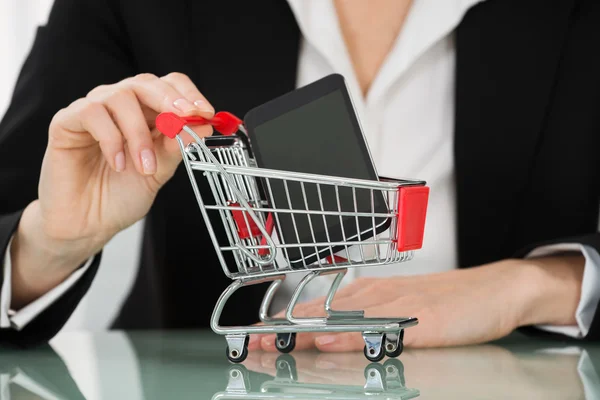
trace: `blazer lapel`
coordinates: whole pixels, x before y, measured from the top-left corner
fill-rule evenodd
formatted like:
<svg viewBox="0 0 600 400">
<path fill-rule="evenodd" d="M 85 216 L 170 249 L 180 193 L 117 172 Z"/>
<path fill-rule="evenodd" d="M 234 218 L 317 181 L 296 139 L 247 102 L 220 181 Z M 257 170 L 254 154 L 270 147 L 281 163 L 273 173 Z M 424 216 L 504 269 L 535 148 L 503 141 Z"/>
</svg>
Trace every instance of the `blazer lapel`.
<svg viewBox="0 0 600 400">
<path fill-rule="evenodd" d="M 461 266 L 471 266 L 511 256 L 516 249 L 511 239 L 516 228 L 515 222 L 536 154 L 537 145 L 543 133 L 549 104 L 552 98 L 561 54 L 568 30 L 574 1 L 549 2 L 542 0 L 524 2 L 515 0 L 489 0 L 472 8 L 467 14 L 457 30 L 455 137 L 455 155 L 457 194 L 459 262 Z"/>
</svg>

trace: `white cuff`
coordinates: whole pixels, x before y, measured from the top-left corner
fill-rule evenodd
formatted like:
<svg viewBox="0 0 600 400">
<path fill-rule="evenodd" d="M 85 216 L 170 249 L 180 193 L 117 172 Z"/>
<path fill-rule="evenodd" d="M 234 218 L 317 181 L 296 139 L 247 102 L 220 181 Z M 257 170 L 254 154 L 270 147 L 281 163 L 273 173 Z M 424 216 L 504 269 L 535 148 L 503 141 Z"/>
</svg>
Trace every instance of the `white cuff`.
<svg viewBox="0 0 600 400">
<path fill-rule="evenodd" d="M 0 264 L 0 267 L 2 267 L 3 275 L 3 281 L 2 286 L 0 289 L 0 328 L 11 328 L 9 314 L 11 298 L 11 262 L 10 251 L 12 243 L 12 238 L 11 238 L 6 249 L 6 253 L 4 258 L 4 262 Z"/>
<path fill-rule="evenodd" d="M 10 249 L 12 241 L 12 238 L 8 245 L 3 265 L 4 276 L 3 283 L 0 293 L 0 328 L 12 328 L 20 330 L 52 304 L 77 282 L 81 276 L 85 273 L 91 264 L 94 257 L 90 257 L 82 268 L 77 269 L 63 282 L 42 296 L 17 312 L 10 310 L 11 295 L 11 274 L 12 270 Z M 3 263 L 0 263 L 1 268 Z"/>
<path fill-rule="evenodd" d="M 576 316 L 577 326 L 571 326 L 537 325 L 539 329 L 557 333 L 576 338 L 581 338 L 587 335 L 595 314 L 598 303 L 600 299 L 600 256 L 596 250 L 592 247 L 575 243 L 569 243 L 567 244 L 558 244 L 545 246 L 537 248 L 528 254 L 526 258 L 533 257 L 546 256 L 560 252 L 567 251 L 574 251 L 581 252 L 585 259 L 580 301 L 576 311 Z"/>
</svg>

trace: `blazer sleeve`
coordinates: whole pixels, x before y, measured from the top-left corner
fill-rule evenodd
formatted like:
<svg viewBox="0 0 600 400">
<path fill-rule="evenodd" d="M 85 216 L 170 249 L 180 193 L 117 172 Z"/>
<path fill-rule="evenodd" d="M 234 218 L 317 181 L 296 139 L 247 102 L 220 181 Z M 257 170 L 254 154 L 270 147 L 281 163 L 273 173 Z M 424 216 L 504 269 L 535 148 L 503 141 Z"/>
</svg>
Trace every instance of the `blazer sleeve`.
<svg viewBox="0 0 600 400">
<path fill-rule="evenodd" d="M 596 232 L 591 234 L 573 237 L 550 240 L 530 245 L 518 251 L 515 255 L 516 258 L 522 258 L 535 249 L 543 246 L 555 244 L 568 244 L 572 243 L 584 245 L 591 247 L 600 253 L 600 232 Z M 574 339 L 560 334 L 544 331 L 534 327 L 523 327 L 520 330 L 528 334 L 563 340 L 572 341 L 582 340 L 595 342 L 600 341 L 600 303 L 596 307 L 596 311 L 588 333 L 583 339 Z"/>
<path fill-rule="evenodd" d="M 16 229 L 23 209 L 36 198 L 41 165 L 47 143 L 49 125 L 55 113 L 77 99 L 85 96 L 94 87 L 119 81 L 134 74 L 133 57 L 128 47 L 127 35 L 113 0 L 56 0 L 46 25 L 38 28 L 34 42 L 17 80 L 9 107 L 0 124 L 0 255 L 5 255 L 10 237 Z M 57 333 L 71 314 L 91 284 L 100 260 L 98 255 L 85 276 L 58 301 L 41 314 L 24 329 L 18 332 L 11 330 L 0 330 L 0 343 L 28 346 L 46 341 Z"/>
</svg>

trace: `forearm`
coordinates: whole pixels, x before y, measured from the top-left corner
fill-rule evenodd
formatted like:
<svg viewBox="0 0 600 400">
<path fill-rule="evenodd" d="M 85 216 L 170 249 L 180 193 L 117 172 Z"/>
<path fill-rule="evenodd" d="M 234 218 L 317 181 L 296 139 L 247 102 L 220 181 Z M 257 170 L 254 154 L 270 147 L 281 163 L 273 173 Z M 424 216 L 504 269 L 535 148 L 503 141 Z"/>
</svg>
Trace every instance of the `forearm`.
<svg viewBox="0 0 600 400">
<path fill-rule="evenodd" d="M 524 271 L 523 277 L 518 286 L 520 292 L 524 297 L 523 305 L 520 315 L 520 326 L 549 324 L 554 325 L 576 325 L 576 311 L 580 299 L 585 259 L 581 254 L 574 253 L 521 260 Z"/>
<path fill-rule="evenodd" d="M 64 281 L 79 266 L 102 249 L 102 241 L 98 241 L 86 239 L 65 241 L 54 239 L 44 233 L 38 202 L 33 202 L 25 209 L 11 245 L 12 265 L 11 283 L 12 289 L 11 305 L 13 309 L 18 310 L 46 293 Z"/>
</svg>

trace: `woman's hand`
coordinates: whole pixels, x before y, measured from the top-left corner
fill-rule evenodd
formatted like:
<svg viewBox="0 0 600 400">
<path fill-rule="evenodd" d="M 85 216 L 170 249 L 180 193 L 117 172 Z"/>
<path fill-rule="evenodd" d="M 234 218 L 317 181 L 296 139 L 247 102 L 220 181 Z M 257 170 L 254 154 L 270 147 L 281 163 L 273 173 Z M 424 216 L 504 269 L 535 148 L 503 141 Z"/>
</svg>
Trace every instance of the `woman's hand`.
<svg viewBox="0 0 600 400">
<path fill-rule="evenodd" d="M 176 72 L 160 78 L 150 74 L 142 74 L 114 84 L 97 87 L 84 98 L 79 99 L 57 113 L 50 124 L 48 143 L 42 166 L 39 184 L 39 199 L 30 204 L 25 210 L 12 246 L 13 264 L 13 305 L 19 307 L 34 299 L 62 281 L 87 258 L 99 251 L 114 235 L 144 217 L 149 210 L 159 190 L 172 176 L 181 159 L 177 142 L 162 135 L 155 129 L 154 121 L 158 113 L 170 111 L 182 115 L 199 115 L 210 119 L 215 114 L 212 107 L 187 76 Z M 199 136 L 208 136 L 213 132 L 209 125 L 195 128 Z"/>
<path fill-rule="evenodd" d="M 434 347 L 463 345 L 487 342 L 504 336 L 520 326 L 540 324 L 574 325 L 576 308 L 579 302 L 584 260 L 582 255 L 565 255 L 524 260 L 507 260 L 475 268 L 455 270 L 438 274 L 404 277 L 358 279 L 340 290 L 333 301 L 332 308 L 342 310 L 365 310 L 365 317 L 416 317 L 420 320 L 417 326 L 405 330 L 404 345 L 411 347 Z M 330 352 L 362 351 L 364 344 L 361 333 L 309 333 L 297 335 L 296 349 L 316 348 Z M 324 316 L 324 297 L 308 303 L 297 305 L 294 316 Z M 249 348 L 275 351 L 273 335 L 256 335 L 251 338 Z"/>
</svg>

